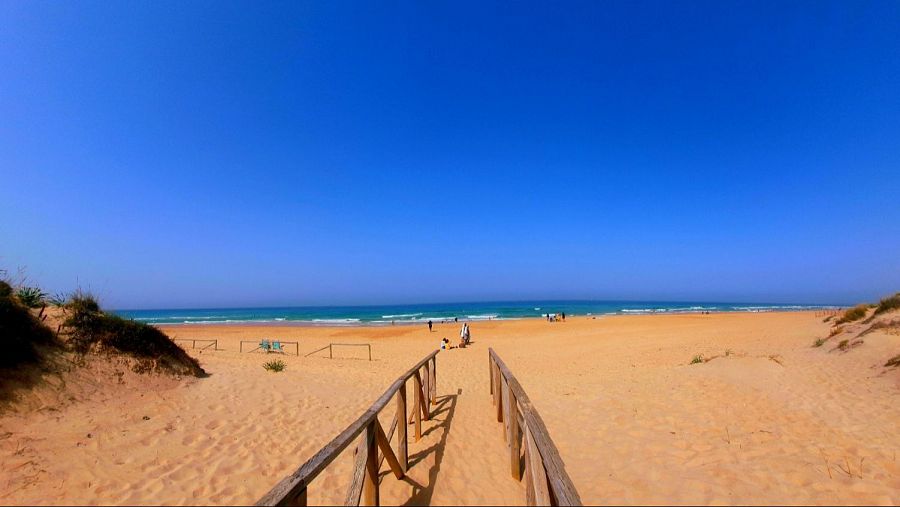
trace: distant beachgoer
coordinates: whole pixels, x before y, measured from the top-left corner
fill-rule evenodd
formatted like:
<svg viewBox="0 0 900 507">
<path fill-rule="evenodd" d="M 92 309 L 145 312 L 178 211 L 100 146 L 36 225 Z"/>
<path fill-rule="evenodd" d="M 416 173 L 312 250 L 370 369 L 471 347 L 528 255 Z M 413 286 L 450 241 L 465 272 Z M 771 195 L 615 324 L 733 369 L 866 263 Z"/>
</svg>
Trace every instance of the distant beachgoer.
<svg viewBox="0 0 900 507">
<path fill-rule="evenodd" d="M 463 323 L 465 324 L 461 327 L 460 334 L 460 339 L 463 340 L 464 340 L 467 330 L 467 323 Z"/>
<path fill-rule="evenodd" d="M 454 317 L 454 322 L 457 323 L 458 323 L 458 317 Z"/>
<path fill-rule="evenodd" d="M 561 314 L 562 321 L 564 322 L 566 317 L 566 315 L 563 311 Z"/>
<path fill-rule="evenodd" d="M 449 340 L 445 337 L 443 338 L 442 339 L 440 345 L 441 350 L 447 350 L 449 344 Z"/>
<path fill-rule="evenodd" d="M 427 323 L 428 324 L 429 332 L 432 332 L 433 323 L 430 319 Z"/>
</svg>

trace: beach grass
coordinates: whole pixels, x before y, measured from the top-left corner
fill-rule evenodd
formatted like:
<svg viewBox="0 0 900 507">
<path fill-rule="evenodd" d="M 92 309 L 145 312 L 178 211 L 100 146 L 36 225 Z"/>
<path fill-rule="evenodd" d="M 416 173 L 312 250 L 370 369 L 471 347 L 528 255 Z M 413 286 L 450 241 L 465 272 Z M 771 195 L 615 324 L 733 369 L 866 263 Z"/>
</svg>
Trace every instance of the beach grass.
<svg viewBox="0 0 900 507">
<path fill-rule="evenodd" d="M 273 360 L 267 362 L 263 364 L 263 368 L 268 371 L 273 372 L 279 372 L 284 371 L 286 367 L 285 363 L 281 360 Z"/>
<path fill-rule="evenodd" d="M 874 315 L 878 315 L 893 310 L 900 309 L 900 291 L 891 296 L 881 299 L 875 310 Z"/>
<path fill-rule="evenodd" d="M 83 353 L 95 348 L 121 352 L 136 358 L 139 362 L 133 369 L 140 372 L 156 370 L 182 375 L 201 377 L 206 375 L 198 361 L 175 344 L 169 337 L 153 326 L 105 313 L 101 309 L 96 299 L 93 295 L 79 291 L 70 298 L 65 307 L 67 316 L 63 323 L 63 327 L 70 336 L 69 342 L 76 351 Z"/>
<path fill-rule="evenodd" d="M 865 317 L 869 308 L 869 304 L 859 304 L 845 311 L 841 318 L 835 324 L 842 324 L 856 321 Z"/>
</svg>

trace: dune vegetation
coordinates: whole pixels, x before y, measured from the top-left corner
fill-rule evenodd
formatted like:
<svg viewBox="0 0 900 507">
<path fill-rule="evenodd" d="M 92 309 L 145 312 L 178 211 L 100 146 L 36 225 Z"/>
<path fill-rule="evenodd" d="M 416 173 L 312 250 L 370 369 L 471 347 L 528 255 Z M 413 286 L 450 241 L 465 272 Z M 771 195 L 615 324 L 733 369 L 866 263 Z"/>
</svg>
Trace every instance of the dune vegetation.
<svg viewBox="0 0 900 507">
<path fill-rule="evenodd" d="M 94 297 L 88 294 L 75 293 L 64 306 L 66 316 L 61 328 L 68 336 L 68 342 L 75 352 L 86 353 L 91 351 L 106 352 L 119 352 L 130 356 L 137 360 L 134 371 L 155 371 L 180 375 L 206 376 L 197 359 L 190 356 L 161 331 L 152 326 L 103 312 Z"/>
<path fill-rule="evenodd" d="M 865 317 L 867 313 L 869 308 L 869 304 L 859 304 L 845 311 L 839 320 L 836 321 L 836 324 L 841 324 L 853 322 L 861 319 Z"/>
<path fill-rule="evenodd" d="M 176 375 L 201 377 L 207 375 L 199 363 L 157 328 L 103 312 L 95 298 L 82 292 L 50 297 L 37 287 L 15 287 L 8 281 L 0 280 L 0 337 L 4 350 L 0 357 L 0 383 L 4 388 L 0 397 L 9 399 L 11 391 L 36 384 L 46 373 L 58 373 L 82 361 L 72 361 L 73 358 L 83 358 L 89 355 L 118 355 L 126 359 L 134 371 L 140 373 L 153 372 Z M 49 320 L 60 325 L 55 331 L 47 325 L 47 316 L 54 312 L 55 317 Z M 45 314 L 48 305 L 55 308 Z"/>
</svg>

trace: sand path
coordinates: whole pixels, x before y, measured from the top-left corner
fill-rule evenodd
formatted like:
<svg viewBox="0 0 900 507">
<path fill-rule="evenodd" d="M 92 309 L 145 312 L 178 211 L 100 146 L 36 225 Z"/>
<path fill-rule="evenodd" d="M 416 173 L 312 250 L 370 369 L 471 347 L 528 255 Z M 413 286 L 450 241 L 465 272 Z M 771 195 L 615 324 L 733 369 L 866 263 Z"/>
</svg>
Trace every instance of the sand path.
<svg viewBox="0 0 900 507">
<path fill-rule="evenodd" d="M 410 446 L 412 466 L 405 484 L 431 484 L 430 490 L 397 488 L 392 476 L 381 482 L 390 503 L 426 504 L 443 505 L 453 504 L 476 505 L 506 504 L 521 505 L 525 500 L 524 488 L 521 483 L 512 479 L 509 473 L 506 445 L 502 433 L 502 425 L 493 420 L 487 365 L 487 347 L 476 343 L 468 348 L 444 351 L 438 355 L 437 370 L 437 405 L 433 421 L 423 426 L 423 440 Z M 418 461 L 425 456 L 425 462 Z"/>
</svg>

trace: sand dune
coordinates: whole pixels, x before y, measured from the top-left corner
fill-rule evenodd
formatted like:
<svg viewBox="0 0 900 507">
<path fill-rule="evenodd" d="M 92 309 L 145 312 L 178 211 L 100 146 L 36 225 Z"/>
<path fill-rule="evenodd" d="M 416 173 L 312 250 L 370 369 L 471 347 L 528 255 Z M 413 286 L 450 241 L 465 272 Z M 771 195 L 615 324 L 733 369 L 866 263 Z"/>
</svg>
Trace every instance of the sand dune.
<svg viewBox="0 0 900 507">
<path fill-rule="evenodd" d="M 900 403 L 900 369 L 885 371 L 881 364 L 900 350 L 900 336 L 881 331 L 865 336 L 865 344 L 846 352 L 810 347 L 815 338 L 827 336 L 829 327 L 811 313 L 574 318 L 563 324 L 534 320 L 473 323 L 473 347 L 438 355 L 438 399 L 435 420 L 425 424 L 423 440 L 410 446 L 412 466 L 408 479 L 399 482 L 383 470 L 383 503 L 524 504 L 523 485 L 509 478 L 500 425 L 493 422 L 488 392 L 487 347 L 494 347 L 525 387 L 545 421 L 585 503 L 733 503 L 900 504 Z M 401 373 L 436 347 L 441 336 L 456 337 L 456 326 L 438 324 L 433 334 L 420 327 L 332 328 L 203 325 L 165 327 L 166 333 L 182 338 L 217 338 L 223 350 L 194 352 L 211 376 L 203 380 L 177 381 L 100 368 L 92 378 L 69 379 L 64 388 L 45 387 L 41 396 L 0 417 L 0 502 L 7 504 L 99 503 L 228 504 L 253 502 L 320 448 L 360 414 Z M 316 480 L 309 493 L 312 504 L 342 503 L 350 475 L 353 454 L 348 450 Z M 300 341 L 301 357 L 286 356 L 287 370 L 273 375 L 260 366 L 273 355 L 238 352 L 240 340 L 264 337 Z M 337 349 L 338 358 L 301 355 L 331 342 L 371 343 L 375 360 L 369 362 L 363 350 Z M 718 358 L 699 364 L 688 364 L 695 354 Z M 387 428 L 392 414 L 382 414 L 382 424 Z"/>
</svg>

